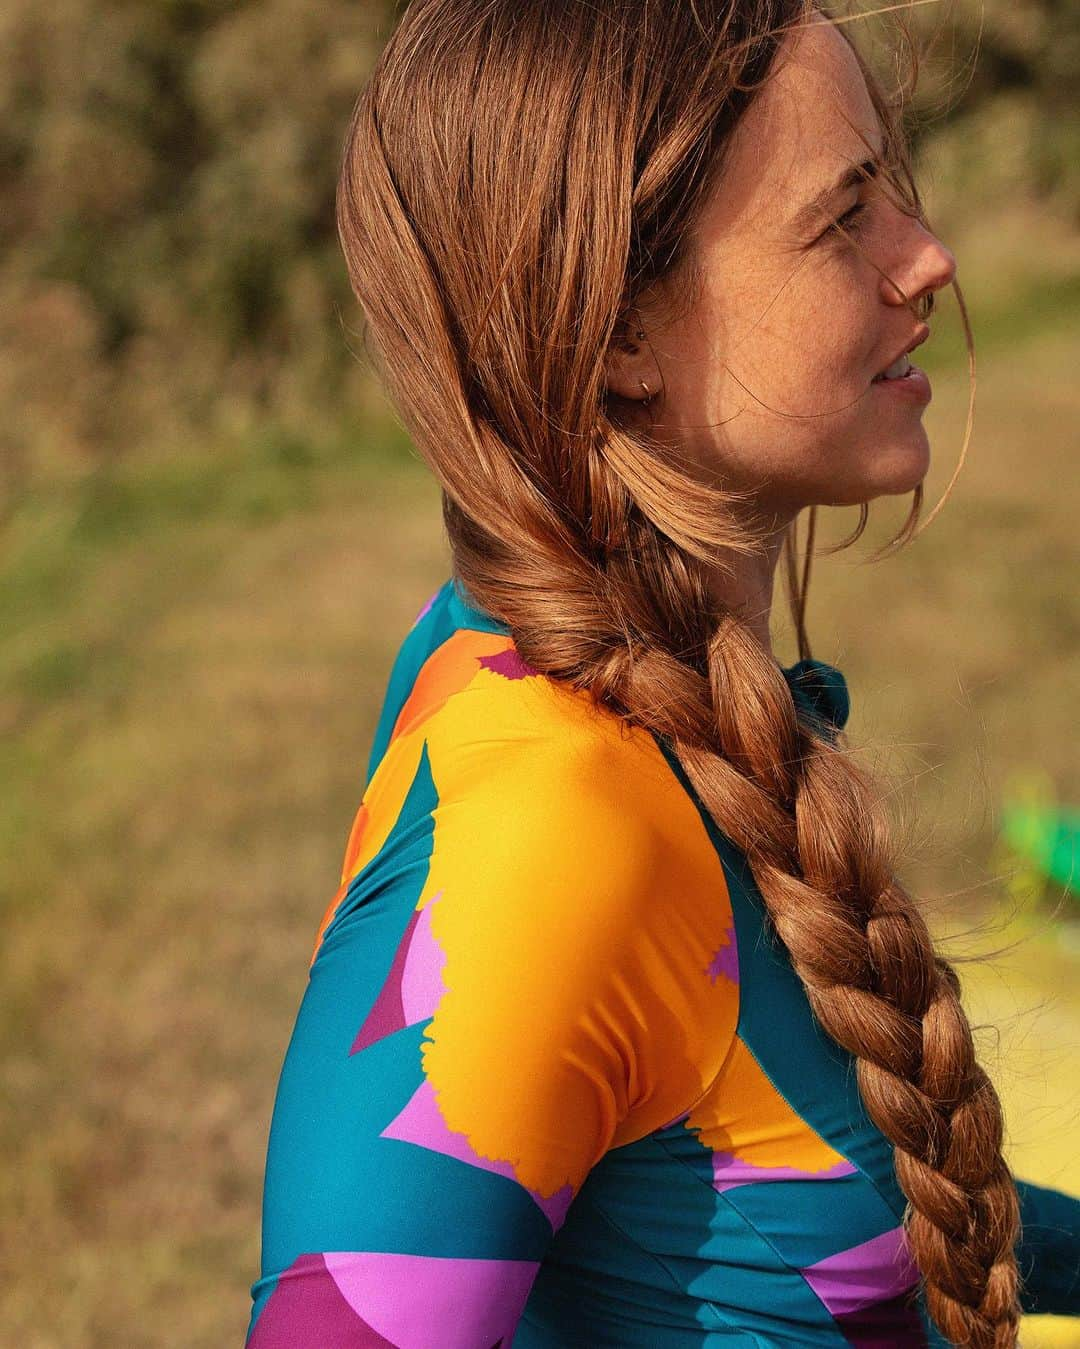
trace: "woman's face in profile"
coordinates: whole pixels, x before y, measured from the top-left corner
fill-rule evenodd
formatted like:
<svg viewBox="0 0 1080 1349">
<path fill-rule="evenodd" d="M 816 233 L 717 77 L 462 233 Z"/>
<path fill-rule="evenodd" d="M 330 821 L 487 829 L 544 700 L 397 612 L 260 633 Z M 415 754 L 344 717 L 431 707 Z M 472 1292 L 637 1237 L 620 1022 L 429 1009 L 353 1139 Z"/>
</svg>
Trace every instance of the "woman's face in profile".
<svg viewBox="0 0 1080 1349">
<path fill-rule="evenodd" d="M 641 398 L 641 380 L 662 393 L 655 406 L 655 435 L 685 451 L 706 476 L 721 475 L 719 485 L 754 489 L 760 505 L 786 519 L 810 504 L 848 504 L 912 490 L 928 471 L 930 446 L 921 418 L 930 395 L 924 378 L 872 383 L 873 378 L 927 331 L 909 305 L 918 296 L 951 283 L 956 259 L 936 237 L 894 203 L 888 187 L 864 179 L 819 198 L 821 193 L 882 149 L 881 128 L 856 59 L 832 23 L 820 18 L 782 41 L 772 76 L 738 125 L 721 180 L 690 237 L 700 282 L 692 308 L 673 320 L 650 312 L 648 298 L 638 307 L 648 341 L 616 356 L 611 387 L 628 397 Z M 837 218 L 856 237 L 858 249 L 832 226 Z M 878 269 L 904 289 L 905 299 Z"/>
</svg>

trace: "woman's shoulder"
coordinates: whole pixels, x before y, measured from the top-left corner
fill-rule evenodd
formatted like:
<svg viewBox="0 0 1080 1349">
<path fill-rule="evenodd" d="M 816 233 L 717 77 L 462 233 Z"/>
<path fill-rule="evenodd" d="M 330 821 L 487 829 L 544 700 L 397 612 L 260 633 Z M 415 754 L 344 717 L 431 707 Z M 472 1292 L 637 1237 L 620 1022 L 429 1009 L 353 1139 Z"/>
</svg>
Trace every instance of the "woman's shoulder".
<svg viewBox="0 0 1080 1349">
<path fill-rule="evenodd" d="M 715 1075 L 734 1030 L 738 1000 L 733 921 L 724 868 L 693 803 L 650 736 L 564 686 L 527 668 L 507 633 L 440 622 L 437 598 L 413 625 L 410 677 L 395 692 L 390 727 L 367 787 L 346 858 L 341 890 L 323 925 L 336 922 L 339 947 L 349 922 L 368 923 L 362 945 L 370 951 L 381 922 L 393 940 L 415 943 L 419 931 L 437 953 L 446 993 L 436 1001 L 425 1064 L 446 1094 L 466 1044 L 482 1038 L 496 1064 L 513 1054 L 536 1057 L 534 1078 L 543 1082 L 545 1054 L 592 1065 L 597 1081 L 611 1081 L 628 1136 L 639 1136 L 675 1117 Z"/>
<path fill-rule="evenodd" d="M 401 645 L 394 663 L 372 749 L 365 795 L 369 808 L 401 795 L 407 778 L 419 771 L 429 772 L 440 805 L 466 811 L 488 800 L 507 824 L 512 812 L 518 826 L 542 834 L 565 830 L 567 838 L 592 836 L 594 846 L 617 847 L 628 860 L 634 849 L 679 854 L 711 869 L 718 863 L 696 806 L 652 735 L 580 691 L 532 669 L 519 653 L 508 629 L 468 603 L 451 579 L 424 606 Z"/>
</svg>

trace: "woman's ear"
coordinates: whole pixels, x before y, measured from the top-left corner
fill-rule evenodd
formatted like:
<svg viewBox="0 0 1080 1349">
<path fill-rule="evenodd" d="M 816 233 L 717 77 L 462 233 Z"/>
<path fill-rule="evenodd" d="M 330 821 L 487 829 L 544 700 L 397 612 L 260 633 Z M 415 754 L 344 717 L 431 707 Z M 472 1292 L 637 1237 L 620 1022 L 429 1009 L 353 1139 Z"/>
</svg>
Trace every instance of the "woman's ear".
<svg viewBox="0 0 1080 1349">
<path fill-rule="evenodd" d="M 635 316 L 618 321 L 608 349 L 606 360 L 607 386 L 610 393 L 628 400 L 641 403 L 654 399 L 661 391 L 662 377 L 651 348 L 646 331 Z"/>
</svg>

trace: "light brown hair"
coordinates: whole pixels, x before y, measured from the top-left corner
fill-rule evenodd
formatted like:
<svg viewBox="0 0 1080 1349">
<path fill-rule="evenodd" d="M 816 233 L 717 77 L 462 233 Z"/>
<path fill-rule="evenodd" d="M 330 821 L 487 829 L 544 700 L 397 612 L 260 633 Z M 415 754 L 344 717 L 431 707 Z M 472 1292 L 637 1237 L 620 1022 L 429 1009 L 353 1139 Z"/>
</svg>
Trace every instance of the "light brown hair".
<svg viewBox="0 0 1080 1349">
<path fill-rule="evenodd" d="M 705 576 L 727 549 L 752 551 L 762 539 L 734 510 L 738 495 L 697 481 L 649 435 L 638 410 L 606 389 L 605 353 L 646 286 L 693 274 L 685 243 L 688 227 L 722 170 L 728 138 L 768 73 L 782 34 L 823 8 L 804 0 L 413 0 L 359 98 L 348 133 L 338 193 L 338 227 L 353 284 L 387 383 L 414 439 L 440 483 L 455 573 L 475 602 L 509 626 L 523 659 L 540 672 L 584 690 L 626 719 L 668 739 L 715 823 L 745 853 L 766 907 L 825 1030 L 854 1057 L 868 1115 L 894 1145 L 896 1176 L 909 1202 L 905 1222 L 932 1316 L 948 1340 L 981 1349 L 1017 1343 L 1019 1201 L 1003 1155 L 1001 1103 L 976 1057 L 954 970 L 935 951 L 920 910 L 895 877 L 896 850 L 875 781 L 853 762 L 844 737 L 825 734 L 799 714 L 782 671 L 736 611 L 716 611 Z M 886 176 L 904 210 L 922 214 L 898 110 L 860 58 L 886 138 Z M 809 654 L 804 615 L 815 519 L 811 508 L 802 578 L 797 577 L 795 525 L 785 539 L 788 591 L 802 657 Z M 921 487 L 895 544 L 909 538 L 921 504 Z"/>
</svg>

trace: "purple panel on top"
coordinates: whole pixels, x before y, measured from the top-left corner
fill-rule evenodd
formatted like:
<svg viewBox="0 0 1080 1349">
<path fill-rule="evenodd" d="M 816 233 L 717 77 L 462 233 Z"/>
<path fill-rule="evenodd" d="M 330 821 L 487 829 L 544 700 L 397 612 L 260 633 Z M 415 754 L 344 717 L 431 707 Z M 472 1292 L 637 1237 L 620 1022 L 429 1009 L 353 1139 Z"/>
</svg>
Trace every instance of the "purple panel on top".
<svg viewBox="0 0 1080 1349">
<path fill-rule="evenodd" d="M 431 1083 L 425 1080 L 410 1099 L 404 1108 L 382 1132 L 381 1136 L 411 1143 L 451 1157 L 483 1170 L 506 1177 L 520 1184 L 511 1163 L 481 1157 L 477 1154 L 464 1134 L 451 1131 L 443 1120 Z M 567 1184 L 545 1199 L 534 1190 L 524 1187 L 551 1223 L 554 1232 L 562 1226 L 573 1195 L 571 1185 Z"/>
<path fill-rule="evenodd" d="M 822 1260 L 802 1270 L 804 1277 L 834 1317 L 846 1317 L 875 1303 L 897 1298 L 917 1285 L 919 1272 L 910 1252 L 903 1228 L 898 1226 L 877 1237 Z"/>
<path fill-rule="evenodd" d="M 399 1349 L 475 1349 L 511 1340 L 539 1266 L 537 1262 L 421 1256 L 405 1254 L 325 1252 L 326 1265 L 344 1298 Z"/>
<path fill-rule="evenodd" d="M 747 1184 L 774 1181 L 803 1180 L 833 1180 L 856 1173 L 856 1166 L 844 1159 L 823 1170 L 814 1172 L 794 1167 L 781 1166 L 773 1167 L 756 1166 L 741 1159 L 728 1152 L 714 1151 L 712 1156 L 713 1178 L 713 1187 L 719 1192 Z"/>
<path fill-rule="evenodd" d="M 373 1329 L 354 1309 L 329 1273 L 322 1254 L 304 1254 L 280 1275 L 274 1291 L 264 1305 L 245 1349 L 296 1349 L 300 1345 L 317 1343 L 321 1349 L 395 1349 L 395 1345 Z"/>
<path fill-rule="evenodd" d="M 512 646 L 497 654 L 479 657 L 480 666 L 511 680 L 520 679 L 535 675 L 539 672 L 522 660 L 515 648 Z"/>
<path fill-rule="evenodd" d="M 713 984 L 722 975 L 736 985 L 739 981 L 739 964 L 735 932 L 733 925 L 726 934 L 727 941 L 717 950 L 705 972 Z"/>
</svg>

